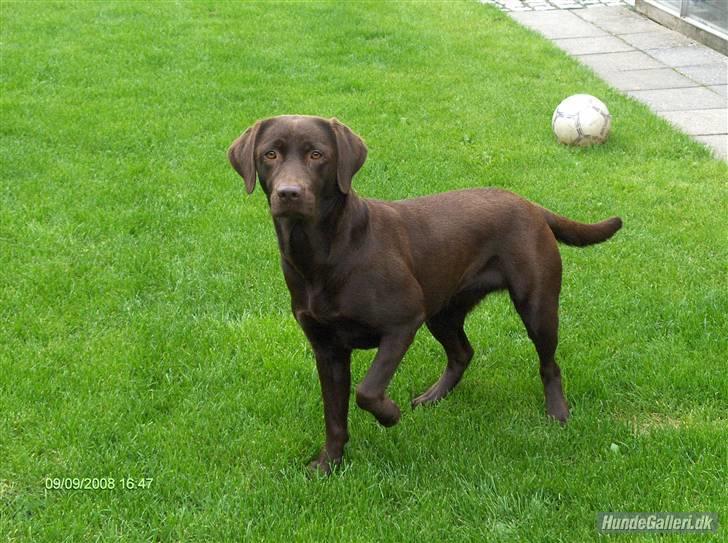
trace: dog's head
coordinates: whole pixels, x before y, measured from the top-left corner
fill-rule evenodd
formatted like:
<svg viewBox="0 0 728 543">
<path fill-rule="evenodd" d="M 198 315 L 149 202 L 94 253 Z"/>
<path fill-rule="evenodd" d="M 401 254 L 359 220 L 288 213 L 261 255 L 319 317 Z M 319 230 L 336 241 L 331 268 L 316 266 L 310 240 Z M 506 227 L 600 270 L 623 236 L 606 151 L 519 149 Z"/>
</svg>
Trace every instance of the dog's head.
<svg viewBox="0 0 728 543">
<path fill-rule="evenodd" d="M 244 179 L 247 192 L 253 192 L 257 176 L 267 197 L 274 217 L 289 217 L 315 221 L 326 202 L 350 191 L 352 178 L 361 167 L 366 159 L 367 149 L 360 137 L 337 120 L 310 116 L 280 116 L 258 121 L 233 142 L 228 151 L 229 160 L 235 169 Z"/>
</svg>

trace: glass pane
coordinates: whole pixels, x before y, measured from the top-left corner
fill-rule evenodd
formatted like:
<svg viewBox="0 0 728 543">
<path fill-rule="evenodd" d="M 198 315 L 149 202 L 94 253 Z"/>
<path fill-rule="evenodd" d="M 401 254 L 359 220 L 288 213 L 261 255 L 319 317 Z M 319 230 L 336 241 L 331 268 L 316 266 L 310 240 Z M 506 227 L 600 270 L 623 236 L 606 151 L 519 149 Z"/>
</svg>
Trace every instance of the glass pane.
<svg viewBox="0 0 728 543">
<path fill-rule="evenodd" d="M 688 4 L 687 15 L 692 18 L 696 19 L 703 23 L 728 33 L 728 2 L 725 0 L 688 0 Z"/>
<path fill-rule="evenodd" d="M 680 14 L 682 0 L 655 0 L 655 3 L 671 9 L 671 11 L 678 15 Z"/>
</svg>

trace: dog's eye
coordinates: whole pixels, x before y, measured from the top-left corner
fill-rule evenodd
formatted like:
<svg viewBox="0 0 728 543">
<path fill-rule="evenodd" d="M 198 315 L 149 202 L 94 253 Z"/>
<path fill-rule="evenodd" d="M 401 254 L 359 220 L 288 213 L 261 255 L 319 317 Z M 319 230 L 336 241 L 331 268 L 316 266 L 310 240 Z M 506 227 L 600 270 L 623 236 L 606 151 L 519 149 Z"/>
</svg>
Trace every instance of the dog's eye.
<svg viewBox="0 0 728 543">
<path fill-rule="evenodd" d="M 277 158 L 277 154 L 275 151 L 271 150 L 264 154 L 265 158 L 270 159 L 268 160 L 273 160 Z"/>
<path fill-rule="evenodd" d="M 324 156 L 323 155 L 320 151 L 316 150 L 315 150 L 310 153 L 310 155 L 311 159 L 316 160 L 320 159 Z"/>
</svg>

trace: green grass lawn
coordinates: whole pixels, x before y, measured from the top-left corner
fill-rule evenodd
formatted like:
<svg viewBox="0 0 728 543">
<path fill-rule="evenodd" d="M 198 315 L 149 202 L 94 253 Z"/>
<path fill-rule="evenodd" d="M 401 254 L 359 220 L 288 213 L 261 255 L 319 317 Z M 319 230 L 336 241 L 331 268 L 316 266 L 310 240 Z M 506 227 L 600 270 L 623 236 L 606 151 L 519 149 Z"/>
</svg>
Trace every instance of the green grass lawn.
<svg viewBox="0 0 728 543">
<path fill-rule="evenodd" d="M 12 541 L 480 541 L 622 541 L 635 537 L 599 537 L 595 531 L 595 511 L 718 511 L 728 523 L 728 345 L 727 166 L 638 103 L 619 94 L 548 42 L 478 2 L 269 4 L 265 3 L 46 3 L 4 1 L 0 6 L 0 191 L 0 539 Z M 611 242 L 587 249 L 562 247 L 564 274 L 559 359 L 573 416 L 566 428 L 546 420 L 536 355 L 506 295 L 490 296 L 472 315 L 466 326 L 477 355 L 458 390 L 435 408 L 404 410 L 400 425 L 383 430 L 368 413 L 352 408 L 346 464 L 329 479 L 309 479 L 304 465 L 324 440 L 319 386 L 312 354 L 290 311 L 271 220 L 260 188 L 250 198 L 225 158 L 228 144 L 254 120 L 283 112 L 336 116 L 367 140 L 370 158 L 353 183 L 360 195 L 396 199 L 466 187 L 504 186 L 571 218 L 590 221 L 620 214 L 626 225 Z M 556 145 L 550 130 L 550 113 L 565 96 L 581 91 L 606 101 L 614 117 L 612 137 L 605 146 L 586 150 Z M 445 361 L 439 345 L 423 328 L 389 388 L 393 399 L 404 407 L 439 376 Z M 46 490 L 46 478 L 115 478 L 114 490 Z M 353 360 L 354 382 L 360 381 L 374 353 L 360 350 Z M 153 478 L 150 488 L 122 489 L 125 477 Z M 717 535 L 702 540 L 726 540 L 724 526 Z"/>
</svg>

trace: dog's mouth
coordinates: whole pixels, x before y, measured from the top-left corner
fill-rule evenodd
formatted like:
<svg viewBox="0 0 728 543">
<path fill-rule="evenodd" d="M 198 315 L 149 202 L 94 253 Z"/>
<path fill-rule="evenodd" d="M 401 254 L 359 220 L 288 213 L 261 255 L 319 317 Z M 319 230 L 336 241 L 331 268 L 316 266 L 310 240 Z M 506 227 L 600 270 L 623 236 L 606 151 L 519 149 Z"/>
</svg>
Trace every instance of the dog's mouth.
<svg viewBox="0 0 728 543">
<path fill-rule="evenodd" d="M 298 220 L 303 220 L 307 217 L 299 211 L 295 210 L 273 210 L 272 214 L 274 218 L 284 218 Z"/>
<path fill-rule="evenodd" d="M 274 218 L 285 218 L 303 220 L 309 218 L 312 214 L 309 206 L 303 203 L 275 201 L 271 201 L 271 213 Z"/>
</svg>

